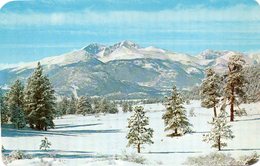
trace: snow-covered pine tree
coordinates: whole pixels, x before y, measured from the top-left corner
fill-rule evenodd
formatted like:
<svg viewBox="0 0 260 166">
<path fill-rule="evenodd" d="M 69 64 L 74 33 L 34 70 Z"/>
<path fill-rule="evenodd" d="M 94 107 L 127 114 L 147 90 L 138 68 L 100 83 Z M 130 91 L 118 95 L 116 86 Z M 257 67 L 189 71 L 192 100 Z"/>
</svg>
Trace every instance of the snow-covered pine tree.
<svg viewBox="0 0 260 166">
<path fill-rule="evenodd" d="M 131 112 L 133 111 L 133 107 L 132 103 L 128 103 L 128 111 Z"/>
<path fill-rule="evenodd" d="M 122 111 L 126 113 L 127 112 L 132 112 L 133 111 L 133 107 L 131 103 L 126 101 L 122 103 Z"/>
<path fill-rule="evenodd" d="M 63 97 L 61 101 L 57 103 L 56 117 L 63 117 L 61 116 L 66 114 L 68 109 L 70 108 L 68 108 L 69 106 L 69 102 L 67 98 L 68 97 Z"/>
<path fill-rule="evenodd" d="M 122 106 L 122 110 L 124 113 L 128 112 L 129 106 L 127 102 L 123 102 Z"/>
<path fill-rule="evenodd" d="M 204 141 L 210 143 L 212 143 L 212 147 L 214 148 L 218 148 L 218 150 L 221 150 L 221 148 L 227 146 L 227 144 L 222 140 L 232 139 L 234 138 L 233 131 L 232 133 L 231 127 L 228 123 L 226 118 L 226 114 L 228 114 L 224 111 L 221 111 L 217 117 L 215 118 L 213 118 L 212 122 L 209 123 L 212 125 L 212 128 L 209 134 L 204 135 L 203 140 Z"/>
<path fill-rule="evenodd" d="M 46 78 L 48 77 L 43 75 L 43 70 L 40 64 L 39 62 L 34 72 L 30 77 L 28 80 L 28 83 L 25 91 L 25 95 L 24 99 L 25 103 L 25 110 L 29 124 L 31 128 L 35 128 L 38 130 L 47 130 L 48 127 L 53 128 L 54 126 L 53 120 L 55 111 L 55 100 L 54 91 L 48 78 Z"/>
<path fill-rule="evenodd" d="M 16 80 L 14 84 L 11 87 L 9 93 L 8 91 L 7 99 L 7 103 L 8 109 L 10 113 L 11 121 L 15 126 L 15 128 L 20 129 L 25 127 L 26 123 L 24 109 L 24 87 L 21 82 L 22 81 Z"/>
<path fill-rule="evenodd" d="M 78 100 L 77 105 L 77 109 L 76 113 L 78 114 L 82 114 L 84 116 L 87 114 L 93 113 L 93 110 L 90 102 L 88 98 L 84 96 L 81 96 Z"/>
<path fill-rule="evenodd" d="M 51 144 L 51 142 L 48 142 L 50 141 L 46 138 L 48 137 L 43 137 L 45 138 L 41 140 L 41 144 L 39 149 L 42 150 L 42 149 L 46 151 L 46 150 L 50 148 Z"/>
<path fill-rule="evenodd" d="M 115 102 L 108 102 L 109 106 L 108 111 L 108 113 L 114 114 L 119 112 L 119 111 Z"/>
<path fill-rule="evenodd" d="M 8 111 L 6 102 L 6 98 L 3 93 L 1 89 L 0 90 L 0 104 L 1 118 L 1 124 L 7 123 L 8 121 Z"/>
<path fill-rule="evenodd" d="M 214 117 L 217 117 L 217 113 L 216 109 L 218 104 L 220 100 L 219 98 L 221 97 L 219 90 L 220 90 L 220 79 L 219 75 L 212 69 L 210 68 L 206 70 L 206 77 L 203 81 L 201 85 L 200 94 L 202 99 L 201 100 L 201 106 L 207 108 L 213 108 L 214 113 Z"/>
<path fill-rule="evenodd" d="M 94 113 L 98 113 L 101 112 L 100 109 L 100 98 L 93 98 L 93 106 L 94 104 L 93 109 Z"/>
<path fill-rule="evenodd" d="M 128 125 L 129 131 L 127 135 L 128 142 L 128 146 L 133 146 L 137 148 L 137 152 L 140 153 L 141 149 L 141 145 L 146 144 L 153 144 L 152 138 L 153 136 L 153 129 L 147 127 L 149 124 L 149 118 L 146 116 L 145 115 L 144 108 L 141 106 L 136 106 L 134 110 L 134 115 L 131 116 L 128 120 Z"/>
<path fill-rule="evenodd" d="M 99 113 L 107 113 L 109 110 L 109 102 L 106 98 L 102 98 L 98 104 L 99 104 L 98 109 Z"/>
<path fill-rule="evenodd" d="M 66 114 L 75 114 L 77 109 L 77 100 L 74 95 L 71 95 L 71 97 L 69 103 L 69 108 L 67 110 Z"/>
<path fill-rule="evenodd" d="M 173 86 L 172 94 L 171 96 L 166 98 L 167 101 L 164 103 L 166 108 L 166 112 L 163 114 L 162 118 L 164 121 L 166 128 L 165 127 L 166 132 L 168 130 L 173 131 L 175 132 L 168 135 L 169 136 L 173 137 L 174 136 L 178 136 L 182 134 L 184 134 L 191 131 L 190 127 L 192 126 L 189 122 L 187 117 L 185 108 L 183 106 L 184 101 L 181 96 L 179 92 L 177 90 L 176 86 Z"/>
<path fill-rule="evenodd" d="M 244 60 L 242 55 L 232 55 L 234 56 L 230 57 L 228 64 L 228 71 L 227 75 L 225 79 L 224 94 L 224 101 L 228 100 L 229 101 L 228 105 L 230 105 L 230 121 L 234 121 L 234 107 L 235 105 L 239 105 L 239 103 L 242 102 L 238 100 L 243 100 L 245 96 L 245 93 L 243 89 L 247 81 L 246 81 L 242 72 L 243 66 L 245 64 L 245 60 Z M 226 105 L 224 102 L 224 106 Z"/>
</svg>

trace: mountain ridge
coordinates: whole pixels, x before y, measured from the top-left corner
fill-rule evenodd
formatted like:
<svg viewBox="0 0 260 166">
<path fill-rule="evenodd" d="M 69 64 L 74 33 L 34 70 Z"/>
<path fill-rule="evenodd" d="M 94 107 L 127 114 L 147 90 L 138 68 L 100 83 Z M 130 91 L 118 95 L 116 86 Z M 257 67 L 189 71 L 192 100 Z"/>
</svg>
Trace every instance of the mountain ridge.
<svg viewBox="0 0 260 166">
<path fill-rule="evenodd" d="M 251 65 L 258 62 L 258 53 L 251 57 L 239 52 L 229 51 L 222 51 L 206 50 L 196 56 L 180 53 L 176 53 L 151 46 L 143 48 L 131 41 L 123 41 L 110 46 L 106 46 L 101 44 L 95 43 L 74 51 L 57 56 L 49 57 L 40 60 L 45 72 L 49 77 L 58 95 L 64 95 L 68 96 L 76 92 L 80 95 L 101 96 L 106 96 L 118 98 L 146 98 L 150 96 L 162 96 L 170 90 L 172 85 L 175 84 L 180 88 L 186 89 L 199 84 L 203 78 L 205 68 L 212 67 L 222 72 L 226 67 L 228 59 L 232 54 L 241 54 L 245 57 L 248 64 Z M 31 62 L 19 66 L 0 70 L 0 86 L 8 85 L 18 78 L 25 82 L 36 66 L 37 62 Z"/>
</svg>

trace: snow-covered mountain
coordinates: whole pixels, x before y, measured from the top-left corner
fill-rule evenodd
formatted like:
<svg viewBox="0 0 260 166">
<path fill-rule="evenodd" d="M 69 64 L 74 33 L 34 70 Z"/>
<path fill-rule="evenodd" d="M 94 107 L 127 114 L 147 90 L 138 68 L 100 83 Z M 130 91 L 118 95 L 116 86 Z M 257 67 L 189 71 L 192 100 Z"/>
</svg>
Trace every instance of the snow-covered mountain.
<svg viewBox="0 0 260 166">
<path fill-rule="evenodd" d="M 235 54 L 239 54 L 243 56 L 244 60 L 246 61 L 246 65 L 250 65 L 255 64 L 254 62 L 254 58 L 252 56 L 244 54 L 244 53 L 233 51 L 229 51 L 225 50 L 223 51 L 209 50 L 209 49 L 202 52 L 198 55 L 196 57 L 201 60 L 201 65 L 214 68 L 217 72 L 224 72 L 227 68 L 228 61 L 231 56 Z M 260 61 L 256 62 L 256 63 L 260 63 L 258 62 Z M 256 56 L 255 59 L 257 59 Z M 258 56 L 260 55 L 255 55 Z"/>
<path fill-rule="evenodd" d="M 175 84 L 180 88 L 188 88 L 200 83 L 204 75 L 203 72 L 205 68 L 212 66 L 216 69 L 222 71 L 226 68 L 227 61 L 230 56 L 237 53 L 232 51 L 220 51 L 206 50 L 196 56 L 181 53 L 177 53 L 151 46 L 144 48 L 130 41 L 122 41 L 111 46 L 107 46 L 99 44 L 91 44 L 81 49 L 57 56 L 45 58 L 40 60 L 45 72 L 50 78 L 57 93 L 61 95 L 71 95 L 71 94 L 96 96 L 97 95 L 103 95 L 116 98 L 142 98 L 152 96 L 162 96 Z M 2 70 L 0 70 L 0 85 L 8 85 L 16 79 L 26 80 L 36 66 L 37 61 Z M 244 55 L 248 64 L 259 63 L 259 53 L 249 56 Z"/>
</svg>

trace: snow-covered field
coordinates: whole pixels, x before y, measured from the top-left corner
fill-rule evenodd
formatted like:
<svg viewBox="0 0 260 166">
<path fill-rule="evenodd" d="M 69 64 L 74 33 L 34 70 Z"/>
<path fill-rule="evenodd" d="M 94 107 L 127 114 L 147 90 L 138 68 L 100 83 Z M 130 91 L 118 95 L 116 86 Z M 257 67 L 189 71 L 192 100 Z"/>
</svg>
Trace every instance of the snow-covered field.
<svg viewBox="0 0 260 166">
<path fill-rule="evenodd" d="M 112 115 L 113 114 L 101 115 L 99 117 L 91 116 L 85 116 L 75 115 L 65 116 L 61 119 L 55 119 L 56 128 L 48 131 L 36 131 L 27 129 L 18 131 L 10 128 L 2 128 L 2 142 L 7 153 L 13 150 L 21 150 L 29 154 L 40 157 L 44 157 L 44 161 L 52 162 L 53 165 L 112 165 L 136 165 L 127 161 L 115 160 L 115 155 L 121 155 L 125 150 L 128 154 L 137 150 L 130 147 L 126 147 L 127 143 L 126 135 L 127 131 L 127 120 L 131 115 L 131 113 L 122 113 L 120 110 L 120 113 Z M 202 141 L 202 136 L 210 130 L 210 126 L 207 122 L 211 120 L 214 111 L 201 108 L 199 101 L 192 101 L 190 105 L 185 106 L 188 111 L 193 107 L 196 117 L 189 117 L 190 121 L 193 126 L 194 133 L 185 135 L 177 138 L 172 138 L 166 137 L 167 132 L 164 132 L 164 124 L 161 118 L 164 110 L 164 106 L 160 104 L 150 104 L 144 105 L 147 115 L 150 119 L 150 125 L 154 130 L 154 144 L 147 146 L 141 150 L 141 155 L 146 159 L 146 165 L 172 165 L 176 166 L 180 165 L 186 160 L 188 156 L 194 156 L 208 153 L 211 151 L 216 151 L 216 149 L 211 149 L 209 144 Z M 235 122 L 231 123 L 235 138 L 227 142 L 228 146 L 224 148 L 222 152 L 231 154 L 236 157 L 245 154 L 250 154 L 255 151 L 260 153 L 260 132 L 259 128 L 260 116 L 260 103 L 253 103 L 255 104 L 242 105 L 247 111 L 248 115 L 243 117 L 235 117 Z M 36 165 L 40 163 L 40 159 L 30 159 L 14 161 L 8 165 Z M 44 136 L 46 136 L 52 144 L 50 150 L 46 152 L 39 150 L 39 146 Z M 48 158 L 49 155 L 55 156 L 55 159 Z"/>
</svg>

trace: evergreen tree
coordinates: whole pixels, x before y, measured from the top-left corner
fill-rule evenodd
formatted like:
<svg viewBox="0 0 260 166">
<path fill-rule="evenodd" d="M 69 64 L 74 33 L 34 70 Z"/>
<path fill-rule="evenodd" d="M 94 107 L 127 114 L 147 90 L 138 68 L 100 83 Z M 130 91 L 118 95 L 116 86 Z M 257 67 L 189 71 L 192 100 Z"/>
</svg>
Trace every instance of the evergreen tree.
<svg viewBox="0 0 260 166">
<path fill-rule="evenodd" d="M 145 126 L 149 125 L 149 118 L 145 116 L 144 108 L 141 106 L 137 106 L 134 110 L 134 115 L 131 116 L 128 120 L 128 125 L 129 131 L 127 135 L 128 142 L 128 146 L 132 146 L 131 145 L 137 148 L 137 152 L 140 153 L 142 143 L 143 144 L 153 144 L 153 141 L 151 140 L 153 136 L 153 129 L 147 127 Z"/>
<path fill-rule="evenodd" d="M 212 125 L 212 128 L 209 134 L 204 135 L 203 141 L 210 143 L 211 141 L 213 149 L 214 148 L 218 148 L 218 150 L 221 150 L 221 148 L 227 146 L 227 145 L 224 141 L 223 143 L 223 139 L 231 139 L 235 137 L 233 136 L 232 132 L 230 124 L 229 126 L 226 119 L 226 113 L 225 111 L 221 111 L 219 115 L 215 118 L 214 117 L 212 122 L 209 123 Z"/>
<path fill-rule="evenodd" d="M 7 103 L 8 109 L 10 113 L 11 118 L 11 122 L 14 124 L 17 129 L 21 129 L 21 128 L 25 127 L 26 123 L 25 119 L 24 106 L 24 87 L 20 81 L 18 80 L 17 79 L 13 85 L 12 85 L 10 90 L 7 96 Z"/>
<path fill-rule="evenodd" d="M 228 71 L 225 81 L 226 79 L 225 87 L 224 85 L 224 90 L 225 94 L 224 99 L 229 101 L 230 109 L 230 121 L 234 121 L 234 105 L 239 105 L 240 102 L 239 99 L 241 100 L 242 99 L 243 100 L 245 96 L 245 93 L 243 89 L 246 83 L 246 81 L 242 73 L 243 65 L 245 64 L 245 60 L 244 60 L 242 55 L 234 55 L 229 59 L 228 66 Z M 225 103 L 224 106 L 226 105 Z"/>
<path fill-rule="evenodd" d="M 48 127 L 53 128 L 54 126 L 53 120 L 55 111 L 55 100 L 54 91 L 49 80 L 46 76 L 43 75 L 43 70 L 39 62 L 37 66 L 37 67 L 32 76 L 28 79 L 28 83 L 25 92 L 25 110 L 29 124 L 31 128 L 35 128 L 39 130 L 47 130 Z"/>
<path fill-rule="evenodd" d="M 100 107 L 100 98 L 94 98 L 93 101 L 94 107 L 93 105 L 94 108 L 93 109 L 94 113 L 98 113 L 101 112 Z"/>
<path fill-rule="evenodd" d="M 107 103 L 109 104 L 108 113 L 114 114 L 119 112 L 118 108 L 117 107 L 116 103 L 112 102 Z"/>
<path fill-rule="evenodd" d="M 202 99 L 201 106 L 207 108 L 213 108 L 214 113 L 214 117 L 218 116 L 217 115 L 216 109 L 217 105 L 218 104 L 220 100 L 219 101 L 220 96 L 221 96 L 219 91 L 220 87 L 220 78 L 218 74 L 216 74 L 214 70 L 210 68 L 206 70 L 206 77 L 203 81 L 201 85 L 201 87 L 200 94 Z"/>
<path fill-rule="evenodd" d="M 93 113 L 93 111 L 90 101 L 87 97 L 83 96 L 81 96 L 78 101 L 77 104 L 77 110 L 76 112 L 77 114 L 81 114 L 85 116 L 87 114 Z"/>
<path fill-rule="evenodd" d="M 129 106 L 127 102 L 123 102 L 122 106 L 122 110 L 124 113 L 128 112 Z"/>
<path fill-rule="evenodd" d="M 132 104 L 125 101 L 125 102 L 122 103 L 122 111 L 125 112 L 132 112 L 133 110 Z"/>
<path fill-rule="evenodd" d="M 166 127 L 165 130 L 173 130 L 174 132 L 174 133 L 168 135 L 171 136 L 177 136 L 182 134 L 180 133 L 184 134 L 191 131 L 190 126 L 191 126 L 186 115 L 186 111 L 184 107 L 183 106 L 184 101 L 181 96 L 176 87 L 174 85 L 173 87 L 172 96 L 166 98 L 167 100 L 165 103 L 166 108 L 166 112 L 163 114 L 162 118 L 164 121 Z"/>
<path fill-rule="evenodd" d="M 128 103 L 128 111 L 131 112 L 133 111 L 133 107 L 132 103 Z"/>
<path fill-rule="evenodd" d="M 63 114 L 64 116 L 67 112 L 69 106 L 69 102 L 67 98 L 68 97 L 63 97 L 61 101 L 57 104 L 56 117 L 62 117 Z"/>
<path fill-rule="evenodd" d="M 110 108 L 109 103 L 109 102 L 106 98 L 102 98 L 100 102 L 99 101 L 98 112 L 101 113 L 105 113 L 109 112 L 109 106 Z"/>
<path fill-rule="evenodd" d="M 3 94 L 2 90 L 0 88 L 0 104 L 1 118 L 1 124 L 7 123 L 8 121 L 8 111 L 6 102 L 6 98 Z"/>
<path fill-rule="evenodd" d="M 69 106 L 69 107 L 66 114 L 75 114 L 77 110 L 77 100 L 74 96 L 73 94 L 70 99 Z"/>
<path fill-rule="evenodd" d="M 44 137 L 43 141 L 42 139 L 41 141 L 40 150 L 42 150 L 42 149 L 46 151 L 46 150 L 50 148 L 51 144 L 48 140 L 47 137 Z"/>
</svg>

